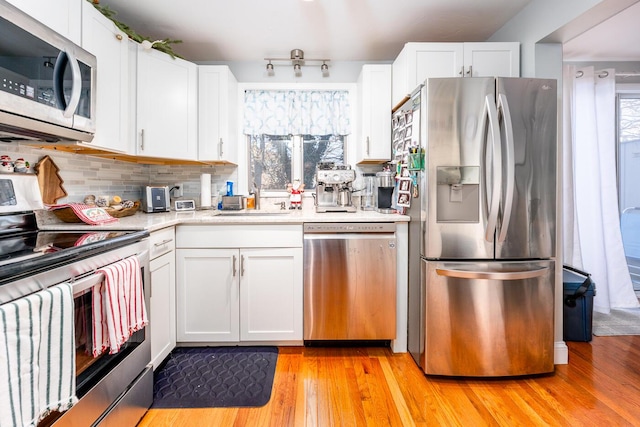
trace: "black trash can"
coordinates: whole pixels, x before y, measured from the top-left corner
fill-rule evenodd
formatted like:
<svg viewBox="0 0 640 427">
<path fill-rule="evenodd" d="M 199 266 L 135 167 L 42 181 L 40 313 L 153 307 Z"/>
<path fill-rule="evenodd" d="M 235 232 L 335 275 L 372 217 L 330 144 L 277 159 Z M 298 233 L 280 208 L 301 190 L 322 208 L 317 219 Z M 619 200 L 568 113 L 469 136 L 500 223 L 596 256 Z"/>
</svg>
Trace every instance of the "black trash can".
<svg viewBox="0 0 640 427">
<path fill-rule="evenodd" d="M 563 271 L 563 334 L 565 341 L 580 341 L 587 342 L 592 340 L 593 298 L 596 292 L 595 284 L 591 279 L 589 273 L 574 268 L 569 266 L 564 266 Z"/>
</svg>

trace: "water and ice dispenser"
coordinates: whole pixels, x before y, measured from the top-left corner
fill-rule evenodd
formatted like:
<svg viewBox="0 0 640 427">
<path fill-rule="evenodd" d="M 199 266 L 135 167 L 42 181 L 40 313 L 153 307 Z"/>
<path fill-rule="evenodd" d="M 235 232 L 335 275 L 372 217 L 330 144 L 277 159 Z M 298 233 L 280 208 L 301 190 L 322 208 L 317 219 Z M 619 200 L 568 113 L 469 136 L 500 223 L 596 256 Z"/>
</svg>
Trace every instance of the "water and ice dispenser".
<svg viewBox="0 0 640 427">
<path fill-rule="evenodd" d="M 436 218 L 438 222 L 479 222 L 480 170 L 479 166 L 439 166 L 436 170 L 437 187 L 436 206 Z"/>
</svg>

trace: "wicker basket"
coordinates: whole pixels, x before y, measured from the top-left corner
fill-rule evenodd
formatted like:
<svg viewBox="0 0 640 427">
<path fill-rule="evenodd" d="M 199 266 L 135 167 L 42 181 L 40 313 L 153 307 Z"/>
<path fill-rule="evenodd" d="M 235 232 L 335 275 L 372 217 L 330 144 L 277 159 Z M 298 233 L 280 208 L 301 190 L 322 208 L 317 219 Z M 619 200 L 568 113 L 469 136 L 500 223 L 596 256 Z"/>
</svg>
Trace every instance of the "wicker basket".
<svg viewBox="0 0 640 427">
<path fill-rule="evenodd" d="M 59 219 L 64 222 L 71 223 L 81 223 L 82 221 L 75 213 L 72 208 L 68 207 L 57 209 L 52 211 L 56 216 Z M 103 208 L 108 214 L 115 218 L 119 218 L 133 215 L 139 210 L 140 204 L 137 200 L 132 208 L 125 208 L 118 210 L 106 207 L 107 208 Z"/>
</svg>

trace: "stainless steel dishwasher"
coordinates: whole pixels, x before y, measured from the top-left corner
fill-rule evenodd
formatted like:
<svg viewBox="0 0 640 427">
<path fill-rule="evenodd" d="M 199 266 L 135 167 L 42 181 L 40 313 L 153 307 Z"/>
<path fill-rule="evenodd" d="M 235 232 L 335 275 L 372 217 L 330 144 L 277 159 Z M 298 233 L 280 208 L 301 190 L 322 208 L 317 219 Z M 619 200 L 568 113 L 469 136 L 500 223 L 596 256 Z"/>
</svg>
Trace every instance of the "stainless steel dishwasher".
<svg viewBox="0 0 640 427">
<path fill-rule="evenodd" d="M 306 223 L 304 227 L 304 340 L 391 340 L 396 338 L 396 240 L 394 223 Z"/>
</svg>

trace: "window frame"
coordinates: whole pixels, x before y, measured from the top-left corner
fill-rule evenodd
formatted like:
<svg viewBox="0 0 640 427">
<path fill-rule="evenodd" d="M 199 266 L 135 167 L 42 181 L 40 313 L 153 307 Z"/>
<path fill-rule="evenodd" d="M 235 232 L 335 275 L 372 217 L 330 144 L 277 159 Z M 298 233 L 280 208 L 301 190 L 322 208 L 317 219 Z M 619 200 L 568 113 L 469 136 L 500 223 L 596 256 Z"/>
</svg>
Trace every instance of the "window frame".
<svg viewBox="0 0 640 427">
<path fill-rule="evenodd" d="M 640 98 L 640 83 L 636 84 L 632 83 L 633 84 L 616 84 L 616 106 L 615 104 L 616 112 L 615 116 L 616 124 L 615 128 L 616 130 L 615 142 L 616 170 L 616 183 L 618 192 L 617 196 L 619 213 L 621 215 L 624 208 L 623 204 L 622 189 L 622 178 L 620 168 L 620 98 Z"/>
<path fill-rule="evenodd" d="M 238 83 L 238 106 L 239 122 L 237 142 L 245 148 L 239 147 L 237 172 L 238 182 L 238 191 L 247 194 L 252 187 L 250 180 L 250 158 L 248 138 L 243 132 L 244 114 L 244 94 L 246 90 L 324 90 L 328 91 L 339 90 L 349 91 L 349 100 L 351 107 L 351 134 L 345 136 L 344 145 L 344 160 L 346 164 L 350 163 L 351 159 L 355 159 L 355 142 L 358 127 L 356 119 L 357 93 L 357 83 L 297 83 L 293 82 L 287 83 L 272 83 L 256 82 L 254 83 Z M 293 154 L 298 156 L 298 163 L 302 162 L 302 137 L 293 135 L 298 138 L 298 144 L 294 138 L 293 147 Z M 287 191 L 270 191 L 261 192 L 261 197 L 286 197 Z M 304 192 L 302 196 L 308 198 L 312 197 L 311 191 Z M 301 180 L 303 167 L 301 163 L 299 173 Z M 295 178 L 295 169 L 291 174 Z"/>
</svg>

